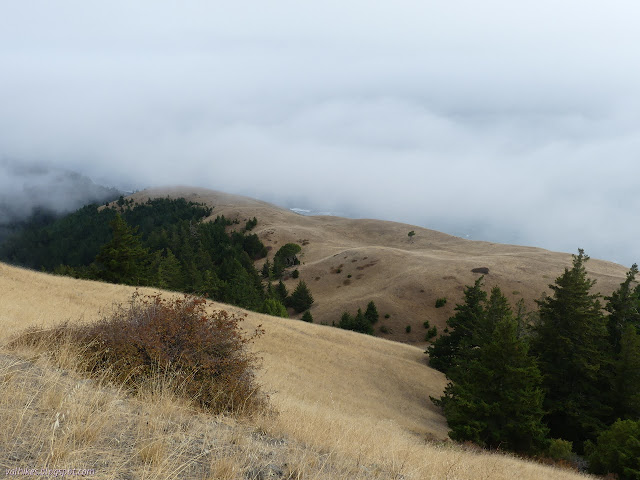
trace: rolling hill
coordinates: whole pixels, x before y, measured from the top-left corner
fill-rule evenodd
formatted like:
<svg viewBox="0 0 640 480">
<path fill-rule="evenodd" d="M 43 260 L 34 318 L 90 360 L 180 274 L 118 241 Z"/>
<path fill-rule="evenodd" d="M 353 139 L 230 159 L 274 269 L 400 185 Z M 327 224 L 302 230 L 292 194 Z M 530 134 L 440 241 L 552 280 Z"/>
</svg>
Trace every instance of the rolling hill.
<svg viewBox="0 0 640 480">
<path fill-rule="evenodd" d="M 144 398 L 130 398 L 115 388 L 86 380 L 28 349 L 15 352 L 7 348 L 6 341 L 28 326 L 46 327 L 60 322 L 92 321 L 109 312 L 114 303 L 126 302 L 136 288 L 55 276 L 0 264 L 0 289 L 3 303 L 0 312 L 0 421 L 0 467 L 94 468 L 93 478 L 206 478 L 227 479 L 305 478 L 324 479 L 478 479 L 560 479 L 586 478 L 577 474 L 503 455 L 464 448 L 441 440 L 446 437 L 446 422 L 427 397 L 440 394 L 445 384 L 445 377 L 427 366 L 421 348 L 329 327 L 267 316 L 220 304 L 211 304 L 209 308 L 224 309 L 246 316 L 244 329 L 262 325 L 266 332 L 252 347 L 264 360 L 257 376 L 277 414 L 240 420 L 197 413 L 163 391 L 161 378 L 157 393 Z M 154 290 L 139 289 L 143 294 Z"/>
<path fill-rule="evenodd" d="M 374 300 L 381 318 L 376 327 L 376 336 L 425 347 L 423 323 L 427 320 L 441 331 L 462 296 L 464 286 L 473 284 L 480 274 L 471 272 L 477 268 L 487 268 L 489 272 L 484 278 L 487 290 L 497 285 L 513 303 L 522 298 L 530 309 L 535 308 L 535 300 L 550 291 L 547 286 L 571 264 L 571 255 L 537 248 L 467 240 L 424 228 L 394 222 L 366 219 L 351 219 L 329 216 L 304 216 L 262 201 L 210 190 L 187 187 L 173 187 L 144 190 L 128 197 L 141 202 L 157 197 L 183 198 L 213 206 L 212 217 L 222 215 L 233 220 L 238 218 L 241 228 L 246 220 L 256 217 L 259 223 L 252 232 L 257 234 L 270 251 L 269 260 L 281 246 L 291 241 L 303 245 L 299 275 L 311 288 L 315 303 L 311 310 L 316 323 L 337 324 L 344 310 L 354 314 L 358 307 L 364 309 L 370 300 Z M 607 295 L 624 280 L 627 268 L 611 262 L 592 259 L 587 264 L 589 275 L 597 281 L 595 290 Z M 435 308 L 436 298 L 448 298 L 444 308 Z M 290 279 L 285 282 L 291 292 L 298 280 Z M 407 232 L 414 230 L 416 234 L 410 239 Z M 412 326 L 410 333 L 406 333 L 406 325 Z M 389 333 L 379 332 L 383 325 Z M 263 261 L 258 261 L 255 266 L 260 267 Z"/>
</svg>

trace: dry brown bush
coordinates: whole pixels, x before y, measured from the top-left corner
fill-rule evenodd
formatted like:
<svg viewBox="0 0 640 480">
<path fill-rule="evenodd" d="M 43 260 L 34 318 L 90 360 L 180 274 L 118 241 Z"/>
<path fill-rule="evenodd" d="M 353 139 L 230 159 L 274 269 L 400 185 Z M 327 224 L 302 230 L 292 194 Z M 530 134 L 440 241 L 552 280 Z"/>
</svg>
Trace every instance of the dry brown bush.
<svg viewBox="0 0 640 480">
<path fill-rule="evenodd" d="M 81 359 L 81 368 L 94 376 L 107 376 L 112 380 L 135 392 L 148 388 L 158 377 L 159 372 L 165 377 L 170 377 L 175 391 L 210 412 L 251 413 L 266 407 L 266 397 L 260 393 L 255 377 L 258 358 L 247 349 L 247 344 L 264 332 L 259 326 L 249 337 L 238 327 L 242 318 L 221 309 L 207 314 L 205 299 L 185 295 L 181 298 L 165 299 L 159 294 L 142 296 L 136 292 L 126 305 L 117 305 L 112 314 L 95 323 L 84 325 L 62 324 L 50 329 L 29 329 L 11 342 L 10 346 L 36 347 L 40 352 L 49 352 L 61 363 L 64 355 L 57 345 L 76 345 Z"/>
</svg>

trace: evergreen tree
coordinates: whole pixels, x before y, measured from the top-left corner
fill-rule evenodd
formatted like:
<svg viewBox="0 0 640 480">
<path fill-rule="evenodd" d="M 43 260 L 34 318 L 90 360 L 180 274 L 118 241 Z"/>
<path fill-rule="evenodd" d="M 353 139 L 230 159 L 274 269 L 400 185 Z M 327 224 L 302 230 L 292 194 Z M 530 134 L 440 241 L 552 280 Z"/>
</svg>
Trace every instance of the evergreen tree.
<svg viewBox="0 0 640 480">
<path fill-rule="evenodd" d="M 353 326 L 354 326 L 353 330 L 362 333 L 372 335 L 373 333 L 373 327 L 371 323 L 359 307 L 357 313 L 353 320 Z"/>
<path fill-rule="evenodd" d="M 444 396 L 433 402 L 442 407 L 451 431 L 448 436 L 457 441 L 472 441 L 484 447 L 501 448 L 518 452 L 531 453 L 541 450 L 545 446 L 547 430 L 542 421 L 543 414 L 542 403 L 541 376 L 533 358 L 528 355 L 528 346 L 517 334 L 518 326 L 500 291 L 495 289 L 491 292 L 493 300 L 487 310 L 487 316 L 494 316 L 484 324 L 491 330 L 483 332 L 482 336 L 487 342 L 476 346 L 477 355 L 466 363 L 454 367 L 449 371 L 455 381 L 447 385 Z"/>
<path fill-rule="evenodd" d="M 636 329 L 640 328 L 640 292 L 636 286 L 635 290 L 632 285 L 635 281 L 638 272 L 638 268 L 637 264 L 633 264 L 629 271 L 625 280 L 616 291 L 614 291 L 610 297 L 605 297 L 607 303 L 605 308 L 609 313 L 607 324 L 610 340 L 616 354 L 620 351 L 620 340 L 623 332 L 627 324 L 633 324 Z"/>
<path fill-rule="evenodd" d="M 148 266 L 149 256 L 148 252 L 143 246 L 139 235 L 135 235 L 137 229 L 132 229 L 118 213 L 110 224 L 112 231 L 112 239 L 103 246 L 95 260 L 100 268 L 100 278 L 106 281 L 114 283 L 122 283 L 130 285 L 144 285 L 148 283 Z"/>
<path fill-rule="evenodd" d="M 311 313 L 308 309 L 307 311 L 305 311 L 301 318 L 301 320 L 309 323 L 313 323 L 313 318 Z"/>
<path fill-rule="evenodd" d="M 280 280 L 277 285 L 275 289 L 275 294 L 277 299 L 282 303 L 286 305 L 289 294 L 289 293 L 284 283 Z"/>
<path fill-rule="evenodd" d="M 266 279 L 270 279 L 271 277 L 271 264 L 268 259 L 267 259 L 263 265 L 262 269 L 261 270 L 262 277 Z"/>
<path fill-rule="evenodd" d="M 612 418 L 633 419 L 640 419 L 640 338 L 633 324 L 627 323 L 620 340 L 620 352 L 616 357 L 613 386 L 614 399 L 613 403 L 615 408 Z"/>
<path fill-rule="evenodd" d="M 607 351 L 607 331 L 598 294 L 589 293 L 595 281 L 588 279 L 584 264 L 589 258 L 580 248 L 578 256 L 573 255 L 573 266 L 556 279 L 555 284 L 549 285 L 554 294 L 539 301 L 539 323 L 535 326 L 532 341 L 532 352 L 537 356 L 544 381 L 546 421 L 551 431 L 551 437 L 571 440 L 579 453 L 585 439 L 594 438 L 597 432 L 604 427 L 604 422 L 612 412 L 606 397 L 610 389 L 610 382 L 607 377 L 611 367 L 611 358 Z"/>
<path fill-rule="evenodd" d="M 379 316 L 375 303 L 372 301 L 370 301 L 367 306 L 366 310 L 364 314 L 365 318 L 368 320 L 371 325 L 373 325 L 379 320 Z"/>
<path fill-rule="evenodd" d="M 302 312 L 310 308 L 314 301 L 310 291 L 305 282 L 301 280 L 298 284 L 296 288 L 289 298 L 288 302 L 291 307 L 298 313 Z"/>
<path fill-rule="evenodd" d="M 338 325 L 339 328 L 347 330 L 354 330 L 354 322 L 353 318 L 349 313 L 345 311 L 342 315 Z"/>
<path fill-rule="evenodd" d="M 445 373 L 459 361 L 458 356 L 463 352 L 467 352 L 473 348 L 474 333 L 480 328 L 485 320 L 483 303 L 486 301 L 487 295 L 482 289 L 483 276 L 475 280 L 474 287 L 467 286 L 464 291 L 464 303 L 455 305 L 456 314 L 446 321 L 449 328 L 449 333 L 440 336 L 427 350 L 430 366 Z"/>
</svg>

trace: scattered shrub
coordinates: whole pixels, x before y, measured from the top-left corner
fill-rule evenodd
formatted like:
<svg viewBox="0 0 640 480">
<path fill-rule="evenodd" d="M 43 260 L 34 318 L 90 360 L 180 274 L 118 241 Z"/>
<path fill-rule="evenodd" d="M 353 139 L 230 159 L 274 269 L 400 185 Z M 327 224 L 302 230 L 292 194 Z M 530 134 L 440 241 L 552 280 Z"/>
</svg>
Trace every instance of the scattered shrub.
<svg viewBox="0 0 640 480">
<path fill-rule="evenodd" d="M 411 331 L 411 325 L 407 325 L 405 328 L 406 333 L 410 333 Z"/>
<path fill-rule="evenodd" d="M 423 325 L 425 329 L 429 329 L 430 327 L 430 323 L 428 320 L 424 322 Z"/>
<path fill-rule="evenodd" d="M 311 313 L 308 309 L 307 311 L 305 311 L 301 318 L 301 320 L 306 322 L 313 323 L 313 318 Z"/>
<path fill-rule="evenodd" d="M 347 278 L 351 278 L 352 276 L 353 275 L 349 274 L 348 273 Z"/>
<path fill-rule="evenodd" d="M 296 269 L 292 272 L 292 278 L 296 279 L 299 278 L 299 271 L 300 270 Z"/>
<path fill-rule="evenodd" d="M 434 326 L 427 331 L 425 339 L 428 341 L 429 341 L 435 337 L 437 336 L 437 328 L 438 327 Z"/>
<path fill-rule="evenodd" d="M 388 313 L 384 315 L 385 320 L 386 319 L 390 318 L 390 313 L 389 315 Z"/>
<path fill-rule="evenodd" d="M 447 301 L 446 297 L 441 297 L 436 300 L 435 305 L 436 308 L 440 308 L 444 306 L 447 302 Z"/>
<path fill-rule="evenodd" d="M 562 439 L 551 439 L 548 447 L 547 452 L 548 456 L 554 460 L 571 460 L 573 455 L 573 446 L 572 442 Z"/>
<path fill-rule="evenodd" d="M 106 375 L 113 381 L 135 392 L 146 387 L 160 371 L 170 376 L 178 393 L 193 401 L 202 408 L 215 413 L 227 412 L 234 413 L 248 412 L 264 407 L 265 399 L 259 392 L 254 372 L 258 360 L 247 348 L 248 343 L 263 333 L 260 327 L 248 338 L 239 326 L 240 318 L 223 310 L 207 313 L 205 299 L 187 296 L 171 300 L 163 299 L 160 295 L 142 296 L 136 293 L 127 305 L 119 305 L 110 316 L 92 324 L 75 326 L 65 324 L 48 331 L 29 331 L 15 342 L 20 343 L 39 337 L 58 337 L 67 335 L 77 347 L 85 360 L 84 366 L 90 374 L 99 376 Z"/>
<path fill-rule="evenodd" d="M 385 325 L 381 325 L 380 328 L 380 332 L 385 334 L 389 333 L 389 330 Z"/>
</svg>

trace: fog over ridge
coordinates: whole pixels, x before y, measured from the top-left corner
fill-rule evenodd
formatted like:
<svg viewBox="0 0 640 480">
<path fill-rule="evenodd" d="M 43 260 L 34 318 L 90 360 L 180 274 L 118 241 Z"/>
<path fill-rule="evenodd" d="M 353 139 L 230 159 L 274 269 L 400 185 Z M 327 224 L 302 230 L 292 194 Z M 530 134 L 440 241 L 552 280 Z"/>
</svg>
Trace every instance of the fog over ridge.
<svg viewBox="0 0 640 480">
<path fill-rule="evenodd" d="M 0 157 L 78 171 L 100 184 L 130 189 L 169 184 L 188 184 L 248 195 L 287 206 L 408 222 L 475 238 L 532 245 L 571 253 L 582 246 L 590 255 L 627 264 L 640 260 L 637 225 L 640 136 L 640 73 L 637 58 L 639 5 L 629 1 L 583 1 L 518 3 L 495 0 L 484 2 L 366 2 L 359 0 L 313 4 L 280 0 L 269 2 L 244 1 L 228 5 L 217 2 L 84 2 L 74 0 L 54 5 L 44 0 L 3 5 L 0 20 L 0 90 Z"/>
</svg>

